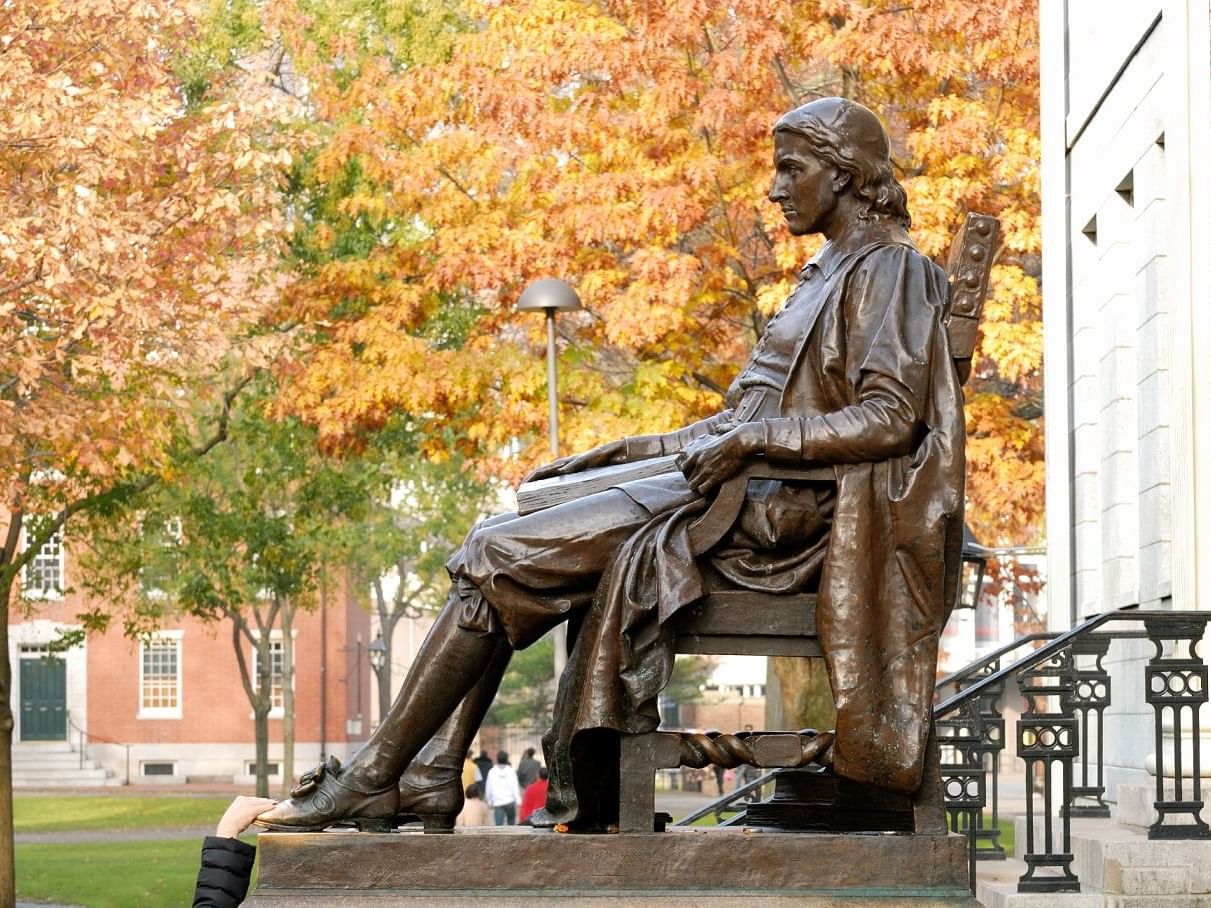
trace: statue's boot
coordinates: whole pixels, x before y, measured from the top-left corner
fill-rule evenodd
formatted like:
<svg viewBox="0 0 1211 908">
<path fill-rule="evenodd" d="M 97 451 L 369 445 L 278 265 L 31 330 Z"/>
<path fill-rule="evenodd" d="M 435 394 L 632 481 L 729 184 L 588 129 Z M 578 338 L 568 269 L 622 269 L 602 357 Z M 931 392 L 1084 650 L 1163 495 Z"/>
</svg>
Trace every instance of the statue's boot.
<svg viewBox="0 0 1211 908">
<path fill-rule="evenodd" d="M 464 804 L 462 773 L 465 758 L 482 721 L 494 698 L 512 653 L 507 641 L 501 638 L 485 672 L 451 716 L 411 763 L 399 782 L 399 814 L 396 821 L 407 821 L 414 817 L 421 820 L 426 834 L 452 833 L 456 818 Z"/>
<path fill-rule="evenodd" d="M 302 778 L 290 797 L 259 816 L 255 825 L 278 831 L 317 831 L 332 825 L 355 825 L 363 829 L 385 829 L 399 810 L 399 778 L 418 752 L 436 734 L 492 664 L 502 644 L 509 649 L 501 633 L 470 631 L 459 626 L 459 601 L 455 592 L 421 647 L 389 713 L 362 748 L 343 767 L 333 759 Z"/>
</svg>

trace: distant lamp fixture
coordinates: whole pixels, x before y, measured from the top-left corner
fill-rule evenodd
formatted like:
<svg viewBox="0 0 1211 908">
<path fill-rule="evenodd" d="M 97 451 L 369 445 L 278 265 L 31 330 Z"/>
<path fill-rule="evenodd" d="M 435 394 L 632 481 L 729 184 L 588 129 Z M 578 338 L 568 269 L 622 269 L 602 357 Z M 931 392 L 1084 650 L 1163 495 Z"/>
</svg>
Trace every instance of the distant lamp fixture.
<svg viewBox="0 0 1211 908">
<path fill-rule="evenodd" d="M 961 570 L 957 609 L 975 609 L 978 605 L 985 574 L 986 563 L 993 551 L 977 541 L 968 526 L 964 524 L 961 558 Z"/>
<path fill-rule="evenodd" d="M 382 638 L 381 630 L 379 631 L 374 641 L 368 645 L 367 650 L 368 658 L 371 666 L 376 672 L 384 666 L 387 655 L 387 647 Z"/>
<path fill-rule="evenodd" d="M 556 278 L 543 278 L 529 285 L 522 293 L 516 305 L 517 311 L 543 311 L 546 317 L 547 333 L 547 354 L 550 450 L 553 457 L 559 457 L 558 415 L 556 375 L 556 345 L 555 320 L 557 311 L 575 311 L 583 308 L 579 297 L 570 285 Z"/>
</svg>

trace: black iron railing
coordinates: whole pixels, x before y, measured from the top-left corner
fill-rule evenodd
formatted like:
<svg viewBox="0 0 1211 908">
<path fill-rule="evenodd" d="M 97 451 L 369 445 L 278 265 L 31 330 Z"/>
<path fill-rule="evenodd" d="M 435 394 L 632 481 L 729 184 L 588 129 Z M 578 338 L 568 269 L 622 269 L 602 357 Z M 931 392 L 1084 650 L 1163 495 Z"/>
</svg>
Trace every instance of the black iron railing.
<svg viewBox="0 0 1211 908">
<path fill-rule="evenodd" d="M 79 768 L 83 769 L 87 758 L 87 745 L 92 742 L 116 745 L 125 749 L 125 771 L 123 785 L 130 785 L 130 752 L 133 744 L 115 741 L 90 732 L 76 724 L 68 712 L 67 721 L 71 731 L 75 731 L 78 737 Z"/>
<path fill-rule="evenodd" d="M 940 739 L 952 758 L 943 762 L 944 787 L 952 830 L 977 833 L 971 837 L 971 867 L 984 850 L 978 847 L 979 817 L 989 805 L 985 754 L 993 748 L 989 733 L 1000 719 L 999 702 L 1008 681 L 1015 680 L 1026 705 L 1016 731 L 1016 753 L 1026 763 L 1026 870 L 1017 887 L 1022 892 L 1079 891 L 1080 882 L 1072 869 L 1071 818 L 1075 816 L 1108 816 L 1104 772 L 1104 713 L 1111 703 L 1111 678 L 1103 663 L 1114 640 L 1147 638 L 1156 650 L 1144 670 L 1145 700 L 1154 706 L 1157 762 L 1157 820 L 1148 831 L 1149 838 L 1208 838 L 1210 831 L 1201 817 L 1199 711 L 1207 699 L 1207 669 L 1197 648 L 1211 615 L 1205 613 L 1140 611 L 1133 606 L 1090 617 L 1072 630 L 1056 635 L 1031 635 L 1039 647 L 1001 668 L 1001 651 L 945 680 L 962 689 L 934 708 Z M 1168 767 L 1162 730 L 1166 711 L 1171 715 L 1174 731 L 1173 767 Z M 1183 727 L 1190 733 L 1193 766 L 1181 766 Z M 1163 783 L 1170 771 L 1176 780 L 1173 796 L 1168 798 Z M 1102 630 L 1104 625 L 1134 624 L 1135 628 Z M 1172 822 L 1174 817 L 1187 817 L 1190 822 Z M 997 811 L 995 789 L 990 804 Z"/>
</svg>

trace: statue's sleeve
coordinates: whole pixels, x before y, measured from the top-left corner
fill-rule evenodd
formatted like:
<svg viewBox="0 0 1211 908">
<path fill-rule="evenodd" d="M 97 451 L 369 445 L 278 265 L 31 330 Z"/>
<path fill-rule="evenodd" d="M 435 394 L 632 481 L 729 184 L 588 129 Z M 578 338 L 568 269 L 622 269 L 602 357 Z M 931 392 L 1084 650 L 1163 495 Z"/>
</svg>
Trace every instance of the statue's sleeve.
<svg viewBox="0 0 1211 908">
<path fill-rule="evenodd" d="M 626 462 L 666 455 L 679 452 L 694 439 L 710 434 L 715 427 L 731 419 L 733 411 L 729 409 L 670 433 L 626 437 Z"/>
<path fill-rule="evenodd" d="M 912 452 L 920 439 L 932 368 L 930 360 L 936 333 L 941 331 L 941 313 L 947 290 L 945 274 L 919 252 L 904 246 L 886 246 L 863 258 L 848 284 L 844 306 L 847 348 L 846 374 L 857 374 L 852 403 L 832 412 L 802 417 L 785 417 L 764 420 L 765 454 L 770 460 L 780 462 L 859 463 L 880 461 Z"/>
</svg>

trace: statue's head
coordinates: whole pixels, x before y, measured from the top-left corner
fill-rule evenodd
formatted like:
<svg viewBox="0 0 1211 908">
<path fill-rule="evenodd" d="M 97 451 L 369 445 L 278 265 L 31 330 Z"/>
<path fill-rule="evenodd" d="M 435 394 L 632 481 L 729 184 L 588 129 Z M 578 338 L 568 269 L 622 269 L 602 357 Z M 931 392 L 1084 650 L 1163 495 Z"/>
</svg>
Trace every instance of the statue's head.
<svg viewBox="0 0 1211 908">
<path fill-rule="evenodd" d="M 877 116 L 864 106 L 844 98 L 829 97 L 812 101 L 783 115 L 774 126 L 774 136 L 797 136 L 806 142 L 815 156 L 849 177 L 843 190 L 853 193 L 859 203 L 857 214 L 860 219 L 887 218 L 907 228 L 912 221 L 906 205 L 906 193 L 893 174 L 888 136 Z"/>
</svg>

